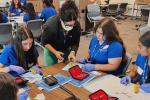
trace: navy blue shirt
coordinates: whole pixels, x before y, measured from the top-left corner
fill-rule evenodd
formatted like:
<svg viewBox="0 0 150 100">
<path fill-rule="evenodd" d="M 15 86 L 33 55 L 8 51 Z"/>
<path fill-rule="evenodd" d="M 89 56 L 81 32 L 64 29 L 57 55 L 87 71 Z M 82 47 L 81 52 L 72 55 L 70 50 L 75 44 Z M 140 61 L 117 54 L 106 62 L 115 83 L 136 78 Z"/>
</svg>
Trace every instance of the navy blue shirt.
<svg viewBox="0 0 150 100">
<path fill-rule="evenodd" d="M 2 23 L 7 23 L 8 21 L 8 19 L 5 13 L 1 13 L 2 15 Z"/>
<path fill-rule="evenodd" d="M 50 7 L 47 7 L 43 8 L 43 9 L 41 13 L 41 18 L 45 20 L 43 21 L 47 21 L 48 18 L 56 15 L 56 10 L 54 8 Z"/>
<path fill-rule="evenodd" d="M 23 21 L 26 22 L 30 20 L 29 18 L 29 14 L 27 12 L 25 15 L 24 13 Z M 36 14 L 35 19 L 32 20 L 39 19 L 38 14 L 37 16 Z"/>
<path fill-rule="evenodd" d="M 149 69 L 148 61 L 148 57 L 147 56 L 143 56 L 139 54 L 138 54 L 137 58 L 135 62 L 135 63 L 137 66 L 137 70 L 139 77 L 138 76 L 139 79 L 138 80 L 140 84 L 144 84 L 148 77 Z"/>
<path fill-rule="evenodd" d="M 93 64 L 108 64 L 108 59 L 115 58 L 120 58 L 118 57 L 122 58 L 123 52 L 123 46 L 117 41 L 115 41 L 109 44 L 105 41 L 101 44 L 99 42 L 96 36 L 93 36 L 92 40 L 91 40 L 89 48 L 90 60 Z M 120 70 L 122 69 L 117 69 Z"/>
</svg>

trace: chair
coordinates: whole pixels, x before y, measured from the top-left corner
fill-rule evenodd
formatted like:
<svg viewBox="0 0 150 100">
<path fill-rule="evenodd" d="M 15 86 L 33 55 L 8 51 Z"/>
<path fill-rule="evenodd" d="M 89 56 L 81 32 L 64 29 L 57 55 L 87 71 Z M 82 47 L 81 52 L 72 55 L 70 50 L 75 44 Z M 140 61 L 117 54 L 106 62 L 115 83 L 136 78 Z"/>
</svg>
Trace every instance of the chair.
<svg viewBox="0 0 150 100">
<path fill-rule="evenodd" d="M 120 78 L 126 75 L 126 72 L 131 62 L 132 58 L 130 54 L 128 53 L 126 53 L 126 56 L 127 60 L 123 65 L 122 63 L 123 67 L 123 70 L 121 75 L 119 75 Z"/>
<path fill-rule="evenodd" d="M 2 51 L 4 46 L 11 40 L 13 39 L 12 30 L 12 24 L 8 23 L 1 23 L 0 26 L 0 55 Z"/>
<path fill-rule="evenodd" d="M 12 38 L 13 40 L 12 29 L 12 24 L 8 23 L 1 23 L 0 26 L 0 44 L 2 45 L 6 45 Z"/>
<path fill-rule="evenodd" d="M 126 17 L 124 15 L 125 11 L 126 13 L 128 3 L 120 3 L 119 8 L 119 15 L 116 17 L 122 19 L 126 19 Z"/>
<path fill-rule="evenodd" d="M 146 21 L 147 23 L 149 15 L 149 10 L 145 9 L 142 8 L 141 11 L 141 19 L 142 21 Z"/>
<path fill-rule="evenodd" d="M 96 23 L 96 22 L 101 20 L 102 19 L 104 18 L 101 16 L 100 8 L 98 4 L 90 4 L 88 5 L 87 6 L 87 17 L 90 22 L 94 22 L 94 27 Z"/>
<path fill-rule="evenodd" d="M 141 21 L 142 21 L 140 24 L 136 24 L 137 30 L 141 28 L 139 27 L 144 27 L 145 25 L 146 23 L 147 25 L 149 14 L 149 10 L 145 8 L 150 7 L 148 6 L 142 6 L 141 9 Z"/>
<path fill-rule="evenodd" d="M 41 37 L 42 33 L 42 30 L 43 20 L 39 19 L 36 20 L 31 20 L 27 22 L 27 26 L 31 31 L 33 34 L 33 36 L 35 40 L 35 45 L 37 45 L 41 47 L 41 48 L 45 48 L 38 42 L 36 41 Z"/>
<path fill-rule="evenodd" d="M 141 27 L 140 26 L 139 31 L 140 35 L 142 35 L 147 32 L 150 31 L 150 27 L 146 25 L 147 26 Z"/>
<path fill-rule="evenodd" d="M 115 18 L 119 13 L 118 8 L 119 7 L 118 4 L 109 4 L 108 9 L 107 7 L 106 14 L 104 15 L 109 16 L 111 16 L 112 18 L 113 19 L 117 21 L 119 21 Z M 112 17 L 113 15 L 114 17 Z"/>
</svg>

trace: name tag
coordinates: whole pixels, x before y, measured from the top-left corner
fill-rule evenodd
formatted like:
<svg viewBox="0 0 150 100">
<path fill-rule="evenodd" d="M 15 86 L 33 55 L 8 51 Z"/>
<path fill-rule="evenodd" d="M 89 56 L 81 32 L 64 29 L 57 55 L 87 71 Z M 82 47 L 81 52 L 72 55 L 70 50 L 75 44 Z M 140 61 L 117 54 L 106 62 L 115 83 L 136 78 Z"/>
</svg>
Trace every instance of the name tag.
<svg viewBox="0 0 150 100">
<path fill-rule="evenodd" d="M 143 71 L 143 69 L 141 69 L 138 65 L 138 67 L 137 71 L 139 75 L 142 75 Z"/>
<path fill-rule="evenodd" d="M 109 45 L 106 45 L 102 48 L 104 49 L 108 49 Z"/>
</svg>

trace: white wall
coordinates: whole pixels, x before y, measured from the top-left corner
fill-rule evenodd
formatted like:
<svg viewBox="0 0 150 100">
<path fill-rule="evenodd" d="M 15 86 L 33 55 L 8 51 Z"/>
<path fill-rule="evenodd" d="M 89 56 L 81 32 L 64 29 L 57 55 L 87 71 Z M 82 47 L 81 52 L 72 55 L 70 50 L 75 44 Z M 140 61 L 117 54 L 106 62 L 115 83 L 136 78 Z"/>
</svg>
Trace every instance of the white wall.
<svg viewBox="0 0 150 100">
<path fill-rule="evenodd" d="M 117 3 L 123 3 L 134 4 L 134 1 L 136 0 L 110 0 L 110 4 Z"/>
</svg>

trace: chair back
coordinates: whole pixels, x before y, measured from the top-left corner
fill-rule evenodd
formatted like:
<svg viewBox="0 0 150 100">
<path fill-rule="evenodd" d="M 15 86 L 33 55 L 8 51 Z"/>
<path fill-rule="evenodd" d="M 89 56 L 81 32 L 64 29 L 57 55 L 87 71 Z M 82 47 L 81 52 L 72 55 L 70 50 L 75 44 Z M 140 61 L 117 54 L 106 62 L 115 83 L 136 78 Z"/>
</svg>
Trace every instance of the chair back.
<svg viewBox="0 0 150 100">
<path fill-rule="evenodd" d="M 124 66 L 124 68 L 122 74 L 124 74 L 125 75 L 128 68 L 131 62 L 132 58 L 130 54 L 128 53 L 126 53 L 127 60 Z"/>
<path fill-rule="evenodd" d="M 148 21 L 149 14 L 149 10 L 145 9 L 141 9 L 141 19 L 144 21 Z"/>
<path fill-rule="evenodd" d="M 127 7 L 128 3 L 121 3 L 119 7 L 120 12 L 123 13 L 127 10 Z"/>
<path fill-rule="evenodd" d="M 12 24 L 8 23 L 1 23 L 0 26 L 0 44 L 5 45 L 12 39 L 13 39 L 12 32 Z"/>
<path fill-rule="evenodd" d="M 98 4 L 90 4 L 88 5 L 87 6 L 87 13 L 89 17 L 93 17 L 100 16 L 100 12 L 101 14 L 100 9 L 100 8 Z"/>
<path fill-rule="evenodd" d="M 39 38 L 42 34 L 42 30 L 43 20 L 39 19 L 35 20 L 31 20 L 27 22 L 27 26 L 31 31 L 33 35 L 33 36 L 35 39 Z"/>
</svg>

